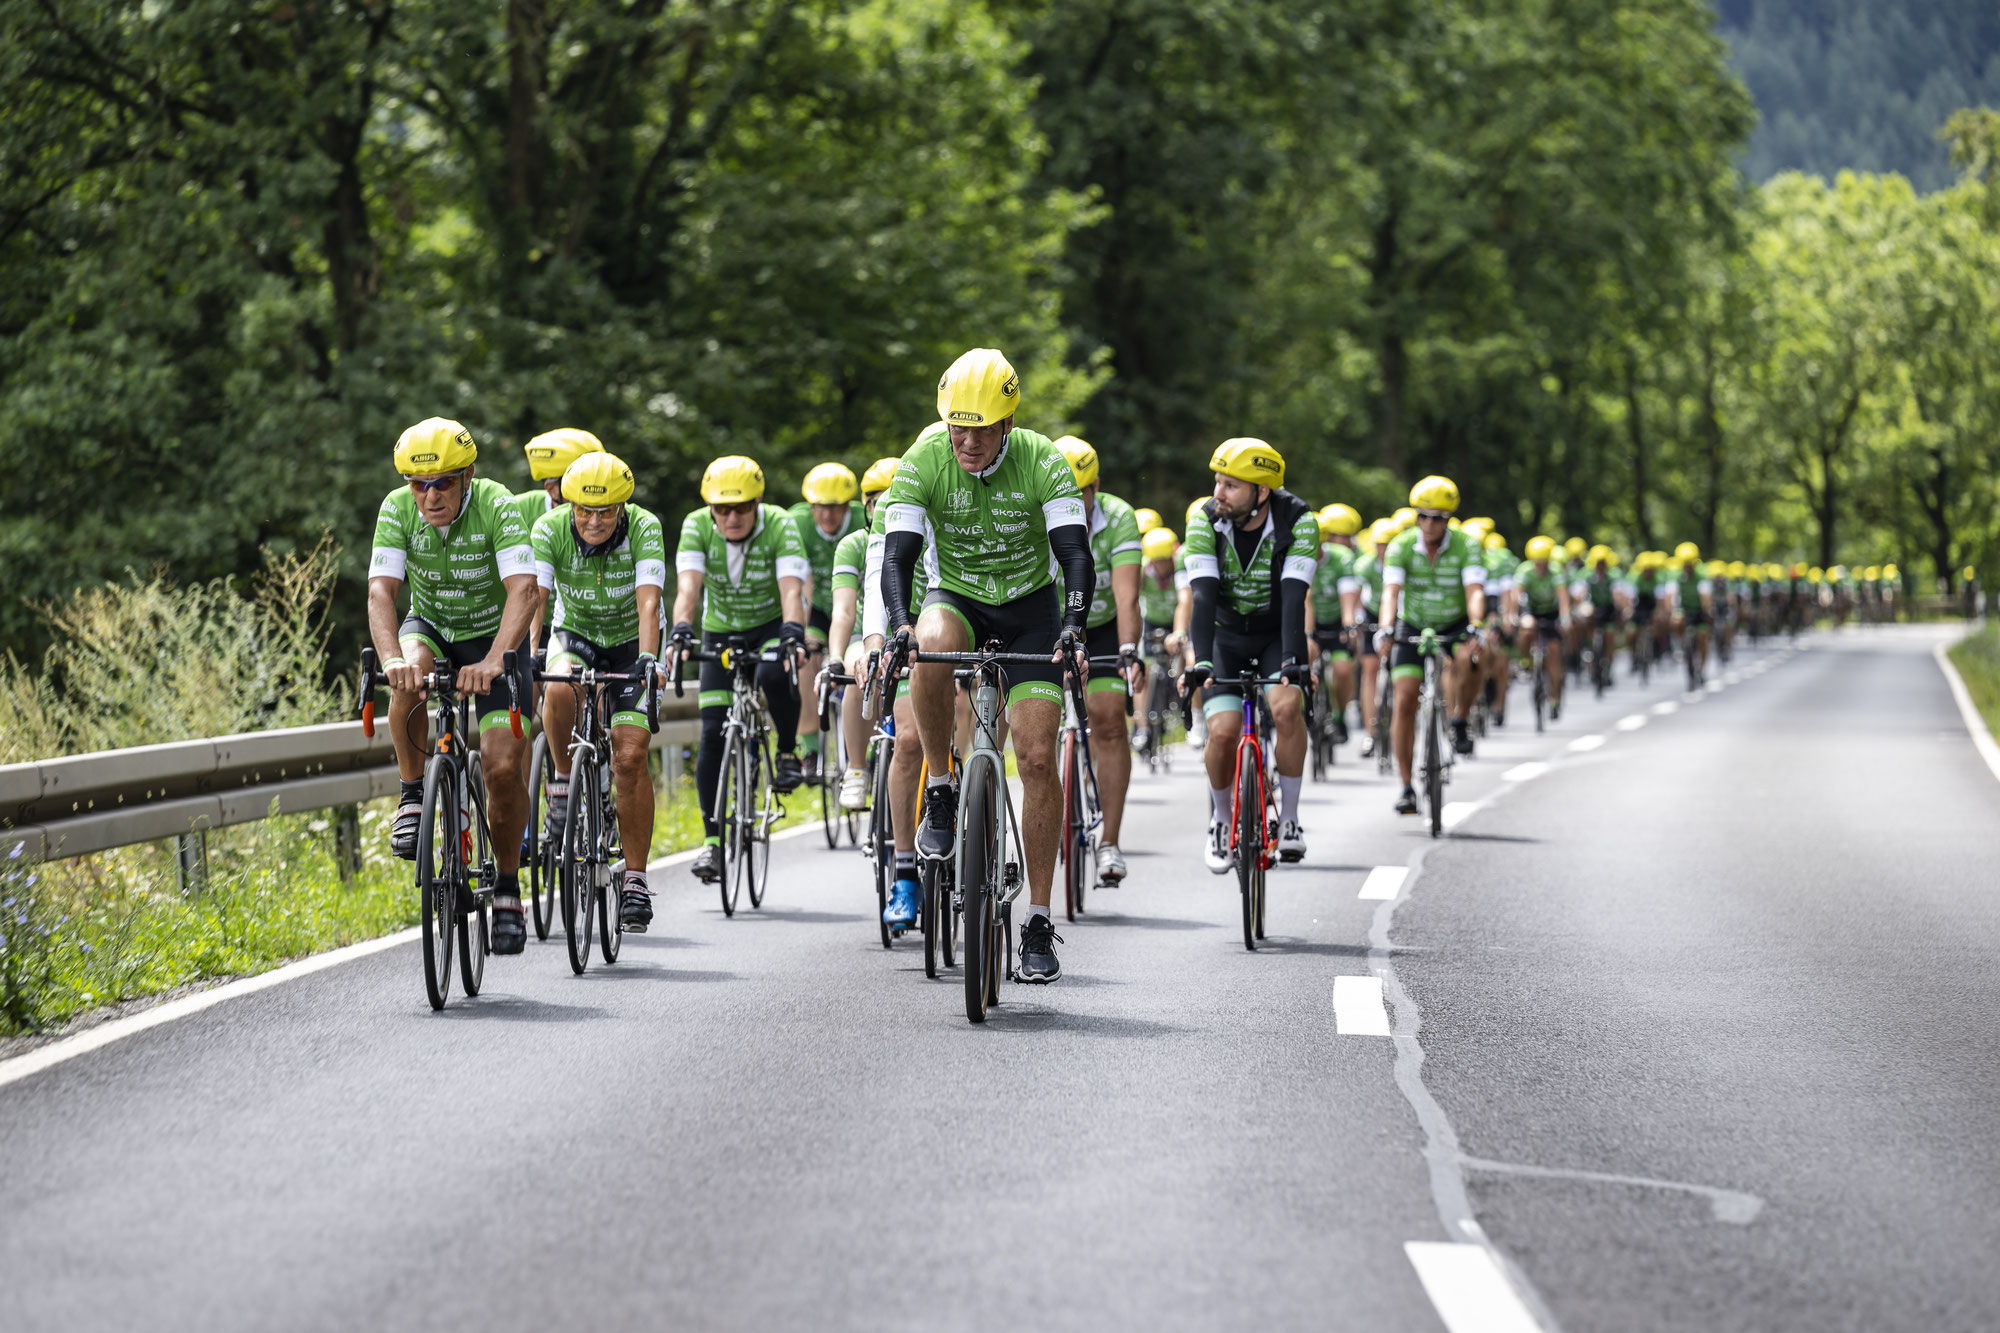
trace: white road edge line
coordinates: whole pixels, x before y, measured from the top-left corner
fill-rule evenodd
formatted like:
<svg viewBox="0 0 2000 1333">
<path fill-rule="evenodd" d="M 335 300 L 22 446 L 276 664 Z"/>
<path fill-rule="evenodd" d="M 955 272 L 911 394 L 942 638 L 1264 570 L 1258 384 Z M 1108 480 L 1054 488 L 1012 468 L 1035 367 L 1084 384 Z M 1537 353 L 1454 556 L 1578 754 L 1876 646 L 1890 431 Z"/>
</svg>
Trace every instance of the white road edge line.
<svg viewBox="0 0 2000 1333">
<path fill-rule="evenodd" d="M 1405 1242 L 1406 1254 L 1449 1333 L 1540 1333 L 1540 1327 L 1493 1254 L 1483 1245 L 1448 1242 L 1411 1242 Z"/>
<path fill-rule="evenodd" d="M 1443 829 L 1454 828 L 1486 805 L 1486 800 L 1461 802 L 1446 802 L 1440 814 L 1440 822 Z"/>
<path fill-rule="evenodd" d="M 1342 1035 L 1391 1036 L 1391 1029 L 1384 999 L 1383 982 L 1378 976 L 1340 975 L 1334 978 L 1333 993 L 1337 1032 Z"/>
<path fill-rule="evenodd" d="M 417 940 L 421 931 L 416 927 L 319 954 L 167 1002 L 126 1017 L 108 1021 L 75 1036 L 56 1041 L 0 1063 L 0 1088 L 128 1037 L 203 1011 L 217 1004 L 269 988 Z M 773 842 L 812 833 L 824 833 L 820 822 L 809 822 L 771 834 Z M 701 851 L 697 848 L 650 862 L 649 869 L 691 862 Z"/>
<path fill-rule="evenodd" d="M 1959 673 L 1948 657 L 1947 644 L 1936 644 L 1933 649 L 1933 655 L 1946 679 L 1965 725 L 1978 752 L 1996 779 L 2000 781 L 2000 748 L 1973 701 Z"/>
<path fill-rule="evenodd" d="M 1373 867 L 1361 887 L 1358 896 L 1362 900 L 1387 900 L 1395 898 L 1400 891 L 1409 874 L 1408 865 L 1385 865 Z"/>
</svg>

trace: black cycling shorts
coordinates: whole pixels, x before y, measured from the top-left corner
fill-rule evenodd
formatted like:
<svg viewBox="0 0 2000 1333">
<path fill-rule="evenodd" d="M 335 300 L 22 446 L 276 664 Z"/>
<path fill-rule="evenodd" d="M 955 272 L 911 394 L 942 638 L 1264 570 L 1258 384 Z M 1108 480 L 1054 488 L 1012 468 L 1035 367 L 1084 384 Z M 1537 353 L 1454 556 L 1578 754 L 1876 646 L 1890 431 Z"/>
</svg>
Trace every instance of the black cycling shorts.
<svg viewBox="0 0 2000 1333">
<path fill-rule="evenodd" d="M 929 590 L 920 610 L 942 607 L 955 616 L 967 630 L 970 651 L 996 642 L 1000 651 L 1053 657 L 1061 628 L 1057 594 L 1053 583 L 1007 603 L 990 605 L 940 587 Z M 1038 664 L 1008 663 L 1000 668 L 1009 706 L 1026 698 L 1039 698 L 1060 704 L 1062 697 L 1062 667 L 1052 660 Z M 1116 652 L 1115 630 L 1111 652 Z"/>
<path fill-rule="evenodd" d="M 1213 647 L 1213 675 L 1219 679 L 1251 674 L 1267 678 L 1277 676 L 1285 660 L 1282 632 L 1277 630 L 1256 634 L 1244 634 L 1217 624 Z M 1204 689 L 1203 713 L 1209 717 L 1240 709 L 1244 691 L 1241 686 L 1210 683 Z"/>
<path fill-rule="evenodd" d="M 1122 645 L 1117 633 L 1117 621 L 1115 617 L 1103 624 L 1086 630 L 1086 652 L 1091 659 L 1116 657 Z M 1087 693 L 1107 692 L 1130 693 L 1122 669 L 1100 667 L 1093 662 L 1086 688 Z"/>
<path fill-rule="evenodd" d="M 546 670 L 555 672 L 560 659 L 565 658 L 582 667 L 612 673 L 630 672 L 639 657 L 639 638 L 608 647 L 601 647 L 585 637 L 563 628 L 554 631 Z M 607 726 L 623 725 L 646 726 L 644 683 L 636 682 L 606 687 L 605 695 Z M 551 684 L 550 688 L 566 688 Z"/>
<path fill-rule="evenodd" d="M 1560 625 L 1560 611 L 1550 611 L 1546 613 L 1531 610 L 1529 614 L 1533 616 L 1535 629 L 1539 638 L 1546 642 L 1555 642 L 1561 640 L 1563 632 Z"/>
<path fill-rule="evenodd" d="M 820 631 L 820 639 L 822 643 L 830 633 L 831 620 L 829 611 L 823 610 L 815 605 L 808 608 L 807 629 Z"/>
<path fill-rule="evenodd" d="M 525 637 L 517 651 L 516 677 L 497 676 L 488 692 L 473 697 L 474 712 L 480 731 L 508 724 L 508 715 L 519 701 L 532 700 L 533 651 Z M 424 617 L 410 613 L 399 627 L 398 638 L 407 656 L 411 643 L 420 643 L 431 650 L 435 658 L 457 669 L 482 661 L 491 651 L 494 639 L 491 635 L 453 641 L 448 639 Z"/>
<path fill-rule="evenodd" d="M 1422 676 L 1423 659 L 1416 641 L 1398 641 L 1393 645 L 1390 660 L 1392 678 L 1402 676 Z M 1461 617 L 1438 629 L 1437 638 L 1448 650 L 1469 630 L 1469 620 Z"/>
<path fill-rule="evenodd" d="M 769 699 L 775 689 L 786 687 L 788 683 L 783 671 L 779 637 L 782 620 L 775 619 L 745 631 L 702 631 L 702 648 L 704 652 L 717 652 L 732 639 L 744 640 L 756 647 L 760 660 L 758 679 Z M 698 706 L 702 709 L 727 708 L 733 700 L 733 671 L 718 662 L 705 660 L 700 663 Z"/>
</svg>

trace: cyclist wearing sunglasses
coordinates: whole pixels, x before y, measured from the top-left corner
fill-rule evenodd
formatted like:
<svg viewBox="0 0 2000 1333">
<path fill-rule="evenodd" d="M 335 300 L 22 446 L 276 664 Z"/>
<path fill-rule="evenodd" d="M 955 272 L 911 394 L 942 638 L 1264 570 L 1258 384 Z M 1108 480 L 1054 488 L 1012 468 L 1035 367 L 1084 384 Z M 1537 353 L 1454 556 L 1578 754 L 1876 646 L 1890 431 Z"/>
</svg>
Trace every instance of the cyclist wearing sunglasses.
<svg viewBox="0 0 2000 1333">
<path fill-rule="evenodd" d="M 1063 813 L 1056 754 L 1065 658 L 1080 671 L 1096 578 L 1082 498 L 1067 460 L 1047 436 L 1013 426 L 1020 395 L 1018 374 L 997 349 L 974 348 L 955 361 L 938 383 L 938 421 L 907 450 L 887 495 L 881 592 L 887 626 L 901 650 L 970 651 L 996 640 L 1006 652 L 1049 656 L 1045 665 L 1010 664 L 1004 671 L 1009 721 L 1023 795 L 1020 817 L 1031 902 L 1020 935 L 1018 978 L 1031 983 L 1054 982 L 1060 975 L 1048 905 Z M 915 666 L 909 682 L 931 787 L 917 850 L 939 860 L 953 853 L 958 799 L 950 766 L 956 690 L 949 665 Z M 910 603 L 912 579 L 927 547 L 933 573 L 929 592 L 914 615 Z M 1061 570 L 1061 600 L 1054 591 L 1054 569 Z"/>
<path fill-rule="evenodd" d="M 858 483 L 853 471 L 839 462 L 824 462 L 810 469 L 802 480 L 803 499 L 787 511 L 799 535 L 809 566 L 806 627 L 807 654 L 803 670 L 815 677 L 824 661 L 831 621 L 834 559 L 841 541 L 865 528 L 865 522 L 856 523 L 852 511 Z M 804 753 L 804 775 L 807 782 L 820 779 L 822 741 L 816 708 L 807 708 L 802 712 L 800 740 Z M 830 771 L 838 775 L 840 768 L 836 749 L 826 750 Z M 835 738 L 826 738 L 825 746 L 837 745 Z"/>
<path fill-rule="evenodd" d="M 626 876 L 620 888 L 621 919 L 625 930 L 644 933 L 653 917 L 645 869 L 654 825 L 653 789 L 646 759 L 651 739 L 645 712 L 646 675 L 656 675 L 666 563 L 662 525 L 654 514 L 630 501 L 635 489 L 632 473 L 619 459 L 601 450 L 581 454 L 567 469 L 560 483 L 565 504 L 538 518 L 531 535 L 540 597 L 556 599 L 546 672 L 572 674 L 580 668 L 635 676 L 635 682 L 610 687 L 606 709 Z M 569 789 L 570 747 L 577 703 L 570 687 L 546 689 L 541 713 L 554 773 L 548 783 L 551 836 L 563 827 Z"/>
<path fill-rule="evenodd" d="M 787 654 L 796 661 L 805 651 L 805 584 L 810 568 L 796 526 L 784 509 L 762 502 L 766 484 L 759 464 L 745 456 L 727 456 L 710 463 L 699 488 L 705 506 L 689 513 L 683 523 L 676 555 L 677 587 L 667 669 L 671 678 L 695 640 L 694 616 L 700 611 L 702 650 L 714 651 L 730 636 L 746 636 L 763 647 L 757 675 L 776 731 L 778 753 L 771 785 L 780 793 L 797 789 L 803 776 L 796 749 L 801 699 L 783 663 Z M 721 872 L 720 836 L 712 815 L 723 756 L 723 728 L 733 693 L 729 669 L 715 662 L 702 662 L 699 679 L 701 731 L 696 774 L 706 842 L 690 873 L 709 883 Z"/>
<path fill-rule="evenodd" d="M 1193 598 L 1189 629 L 1195 663 L 1183 675 L 1184 692 L 1206 685 L 1201 709 L 1208 720 L 1205 759 L 1213 805 L 1204 860 L 1213 873 L 1227 873 L 1234 865 L 1230 836 L 1243 691 L 1239 685 L 1207 685 L 1212 678 L 1285 675 L 1294 683 L 1269 689 L 1280 789 L 1279 854 L 1284 861 L 1302 860 L 1306 850 L 1297 810 L 1307 751 L 1301 684 L 1310 676 L 1306 607 L 1319 560 L 1320 530 L 1312 507 L 1282 487 L 1286 468 L 1281 454 L 1263 440 L 1245 437 L 1224 441 L 1209 460 L 1215 483 L 1210 498 L 1190 511 L 1185 551 Z"/>
<path fill-rule="evenodd" d="M 388 727 L 396 753 L 402 792 L 389 835 L 393 854 L 413 860 L 422 813 L 422 774 L 426 753 L 423 680 L 440 658 L 458 668 L 457 689 L 474 700 L 498 876 L 491 938 L 494 953 L 520 953 L 527 937 L 518 894 L 518 865 L 529 800 L 523 778 L 525 743 L 509 727 L 510 711 L 530 698 L 525 683 L 533 662 L 526 637 L 536 605 L 530 535 L 511 494 L 497 481 L 474 478 L 477 445 L 464 425 L 434 417 L 406 429 L 395 447 L 394 462 L 407 484 L 387 495 L 378 514 L 370 563 L 368 614 L 370 635 L 391 687 Z M 398 601 L 405 581 L 410 585 L 410 612 L 398 621 Z M 519 649 L 516 678 L 504 676 L 504 654 Z"/>
<path fill-rule="evenodd" d="M 1486 568 L 1474 541 L 1461 530 L 1449 527 L 1449 519 L 1460 503 L 1457 486 L 1447 478 L 1432 475 L 1415 484 L 1409 496 L 1417 522 L 1392 542 L 1384 562 L 1383 612 L 1377 647 L 1386 645 L 1398 623 L 1413 630 L 1433 629 L 1441 643 L 1451 645 L 1444 672 L 1446 704 L 1455 747 L 1461 755 L 1472 752 L 1467 720 L 1479 682 L 1470 664 L 1471 646 L 1465 639 L 1470 626 L 1484 622 L 1486 611 Z M 1412 782 L 1415 727 L 1419 687 L 1425 670 L 1417 644 L 1398 641 L 1390 659 L 1394 704 L 1392 740 L 1403 788 L 1395 806 L 1399 813 L 1417 814 L 1418 803 Z"/>
</svg>

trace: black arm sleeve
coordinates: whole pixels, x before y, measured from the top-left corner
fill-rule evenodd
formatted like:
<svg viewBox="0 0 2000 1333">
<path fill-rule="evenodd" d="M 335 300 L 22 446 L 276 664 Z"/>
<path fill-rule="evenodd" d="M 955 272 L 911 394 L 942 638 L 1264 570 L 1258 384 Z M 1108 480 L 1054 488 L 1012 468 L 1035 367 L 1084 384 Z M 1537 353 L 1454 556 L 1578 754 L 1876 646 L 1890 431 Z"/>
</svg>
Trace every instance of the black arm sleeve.
<svg viewBox="0 0 2000 1333">
<path fill-rule="evenodd" d="M 1281 641 L 1284 655 L 1299 663 L 1305 663 L 1308 659 L 1305 629 L 1305 608 L 1310 585 L 1301 579 L 1280 579 Z"/>
<path fill-rule="evenodd" d="M 1095 590 L 1096 573 L 1087 528 L 1081 524 L 1070 524 L 1049 530 L 1048 536 L 1051 549 L 1062 572 L 1064 588 L 1062 622 L 1064 628 L 1080 631 L 1084 629 Z"/>
<path fill-rule="evenodd" d="M 883 598 L 887 631 L 891 634 L 914 620 L 909 605 L 916 563 L 922 552 L 924 538 L 915 532 L 897 531 L 886 534 L 884 541 L 880 594 Z"/>
<path fill-rule="evenodd" d="M 1213 663 L 1216 610 L 1220 589 L 1220 579 L 1211 577 L 1191 579 L 1190 586 L 1192 595 L 1189 631 L 1196 663 Z"/>
</svg>

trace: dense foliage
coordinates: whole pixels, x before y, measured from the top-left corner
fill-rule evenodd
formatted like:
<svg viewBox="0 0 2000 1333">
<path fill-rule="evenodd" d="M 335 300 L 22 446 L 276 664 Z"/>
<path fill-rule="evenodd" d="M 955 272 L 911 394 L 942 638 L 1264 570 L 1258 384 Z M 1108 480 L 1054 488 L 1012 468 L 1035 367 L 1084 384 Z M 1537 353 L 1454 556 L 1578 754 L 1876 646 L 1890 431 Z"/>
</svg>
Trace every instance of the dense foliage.
<svg viewBox="0 0 2000 1333">
<path fill-rule="evenodd" d="M 1893 175 L 1746 186 L 1736 167 L 1756 119 L 1704 0 L 1028 0 L 263 0 L 0 0 L 0 470 L 0 641 L 34 661 L 53 634 L 32 607 L 131 572 L 199 585 L 333 535 L 344 551 L 332 603 L 337 658 L 352 639 L 369 526 L 401 426 L 437 412 L 472 426 L 486 473 L 525 486 L 519 444 L 555 424 L 592 428 L 636 467 L 645 501 L 677 514 L 707 458 L 728 450 L 759 456 L 784 494 L 814 461 L 894 452 L 929 421 L 935 376 L 966 345 L 1000 345 L 1022 366 L 1029 425 L 1083 430 L 1103 451 L 1112 489 L 1178 514 L 1218 438 L 1259 433 L 1287 450 L 1298 490 L 1380 511 L 1419 473 L 1447 471 L 1516 538 L 1540 527 L 1653 546 L 1690 535 L 1712 550 L 1952 568 L 1992 548 L 1993 126 L 1975 114 L 1958 122 L 1962 186 L 1923 196 Z M 1730 5 L 1739 29 L 1778 11 Z"/>
</svg>

